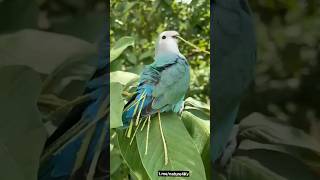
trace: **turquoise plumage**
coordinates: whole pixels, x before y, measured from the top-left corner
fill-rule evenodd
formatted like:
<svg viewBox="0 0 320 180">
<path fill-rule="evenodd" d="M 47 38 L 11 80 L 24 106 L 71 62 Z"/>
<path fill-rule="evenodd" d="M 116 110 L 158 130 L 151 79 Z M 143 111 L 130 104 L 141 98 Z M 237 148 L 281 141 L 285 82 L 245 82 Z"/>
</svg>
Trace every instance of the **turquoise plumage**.
<svg viewBox="0 0 320 180">
<path fill-rule="evenodd" d="M 123 123 L 125 127 L 128 126 L 131 120 L 147 117 L 158 112 L 169 112 L 167 111 L 179 112 L 183 105 L 183 100 L 188 89 L 190 78 L 189 65 L 185 57 L 180 54 L 175 44 L 177 41 L 174 37 L 178 35 L 175 31 L 165 31 L 160 35 L 156 50 L 155 61 L 151 64 L 146 66 L 141 74 L 140 79 L 136 93 L 128 102 L 125 106 L 122 117 Z"/>
</svg>

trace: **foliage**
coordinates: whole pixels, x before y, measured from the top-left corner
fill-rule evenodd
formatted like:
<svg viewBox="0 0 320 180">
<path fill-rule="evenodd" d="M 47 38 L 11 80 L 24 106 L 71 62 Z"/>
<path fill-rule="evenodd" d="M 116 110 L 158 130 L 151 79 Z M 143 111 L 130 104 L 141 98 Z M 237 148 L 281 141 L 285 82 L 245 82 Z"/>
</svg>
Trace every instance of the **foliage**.
<svg viewBox="0 0 320 180">
<path fill-rule="evenodd" d="M 70 132 L 59 139 L 57 145 L 49 149 L 43 149 L 46 140 L 66 118 L 71 109 L 77 105 L 82 104 L 88 100 L 88 95 L 82 96 L 86 83 L 92 76 L 95 70 L 98 57 L 96 44 L 100 36 L 105 17 L 101 4 L 104 8 L 104 1 L 89 2 L 85 1 L 71 1 L 55 2 L 44 0 L 27 0 L 0 1 L 0 48 L 0 79 L 1 83 L 0 94 L 1 104 L 0 102 L 1 145 L 0 179 L 10 179 L 14 180 L 27 179 L 37 179 L 39 168 L 44 166 L 43 161 L 45 157 L 55 153 L 68 144 L 69 140 L 79 135 L 79 128 L 89 139 L 92 129 L 90 125 L 86 129 L 82 129 L 77 126 L 75 131 Z M 83 147 L 77 157 L 77 162 L 74 167 L 76 171 L 82 164 L 81 156 L 87 152 Z M 87 178 L 92 177 L 97 161 L 93 161 Z M 97 150 L 94 156 L 96 160 L 101 151 Z M 107 106 L 102 106 L 101 109 L 106 110 Z M 103 141 L 98 144 L 103 145 Z"/>
<path fill-rule="evenodd" d="M 0 82 L 1 86 L 0 93 L 0 112 L 1 116 L 0 121 L 0 155 L 1 159 L 0 168 L 0 179 L 36 179 L 40 156 L 41 151 L 46 138 L 46 132 L 41 120 L 40 112 L 38 111 L 36 102 L 40 92 L 41 82 L 37 73 L 30 68 L 22 66 L 6 66 L 0 68 Z"/>
<path fill-rule="evenodd" d="M 242 103 L 240 119 L 248 115 L 254 106 L 256 111 L 258 111 L 269 116 L 274 116 L 285 121 L 289 122 L 294 126 L 312 134 L 318 138 L 319 126 L 319 114 L 320 110 L 318 104 L 319 100 L 317 95 L 319 92 L 317 85 L 319 74 L 319 50 L 318 46 L 320 38 L 320 34 L 318 30 L 320 25 L 318 20 L 320 16 L 318 1 L 302 1 L 298 0 L 284 1 L 279 1 L 273 0 L 268 2 L 256 1 L 250 2 L 252 8 L 258 44 L 257 48 L 258 52 L 256 72 L 255 85 L 251 90 Z"/>
<path fill-rule="evenodd" d="M 237 1 L 239 6 L 232 6 L 236 10 L 248 15 L 253 19 L 257 42 L 257 62 L 255 82 L 241 103 L 237 119 L 226 145 L 214 165 L 214 178 L 219 179 L 288 179 L 292 180 L 307 179 L 319 179 L 320 148 L 317 121 L 318 108 L 314 102 L 318 102 L 314 98 L 317 91 L 312 84 L 315 84 L 318 65 L 316 61 L 318 48 L 316 43 L 319 39 L 318 32 L 313 26 L 319 26 L 317 19 L 319 15 L 315 1 L 278 1 L 250 1 L 253 17 L 245 1 Z M 223 19 L 229 22 L 237 18 L 230 13 L 221 9 L 216 11 L 219 15 L 218 21 Z M 216 73 L 224 74 L 227 79 L 232 80 L 233 73 L 226 71 L 222 63 L 215 63 Z M 232 97 L 237 100 L 232 103 L 240 103 L 239 94 L 243 95 L 243 89 L 234 87 Z M 232 31 L 235 24 L 221 23 L 216 25 L 216 29 L 222 28 Z M 217 47 L 223 46 L 231 35 L 235 41 L 235 32 L 229 36 L 217 38 L 222 45 Z M 253 63 L 246 66 L 241 73 L 237 72 L 243 79 L 249 77 L 242 74 L 254 67 Z M 227 45 L 225 50 L 229 52 L 230 57 L 235 50 L 231 48 L 233 44 Z M 214 96 L 214 102 L 219 103 L 221 108 L 222 103 Z M 227 115 L 233 115 L 233 111 L 229 109 Z M 217 87 L 226 86 L 222 81 Z M 227 9 L 230 4 L 226 3 L 223 7 Z M 215 108 L 216 115 L 220 109 Z M 250 61 L 249 58 L 241 60 Z M 247 87 L 244 82 L 242 87 Z M 231 61 L 236 58 L 228 58 Z M 220 7 L 219 1 L 216 5 Z M 221 95 L 222 99 L 227 97 Z M 243 27 L 244 22 L 240 21 Z M 260 113 L 252 113 L 256 111 Z"/>
</svg>

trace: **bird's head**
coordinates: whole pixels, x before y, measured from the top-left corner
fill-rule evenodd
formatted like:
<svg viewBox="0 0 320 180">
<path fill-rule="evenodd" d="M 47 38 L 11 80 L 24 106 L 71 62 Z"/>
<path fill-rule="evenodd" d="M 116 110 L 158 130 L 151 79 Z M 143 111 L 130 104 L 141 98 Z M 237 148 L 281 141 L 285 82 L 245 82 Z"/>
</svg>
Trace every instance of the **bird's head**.
<svg viewBox="0 0 320 180">
<path fill-rule="evenodd" d="M 178 41 L 177 37 L 179 36 L 179 33 L 175 31 L 165 31 L 161 33 L 159 35 L 155 50 L 155 56 L 159 55 L 163 53 L 175 53 L 180 54 L 180 52 L 178 46 Z"/>
</svg>

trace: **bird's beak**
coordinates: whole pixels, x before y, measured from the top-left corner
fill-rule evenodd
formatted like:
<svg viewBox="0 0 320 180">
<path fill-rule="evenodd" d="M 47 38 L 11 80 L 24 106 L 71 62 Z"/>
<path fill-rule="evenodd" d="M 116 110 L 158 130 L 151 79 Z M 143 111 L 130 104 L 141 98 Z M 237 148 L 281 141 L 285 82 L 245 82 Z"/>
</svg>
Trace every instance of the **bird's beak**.
<svg viewBox="0 0 320 180">
<path fill-rule="evenodd" d="M 174 30 L 174 35 L 172 37 L 177 39 L 179 35 L 180 36 L 181 35 L 177 32 L 175 31 Z"/>
<path fill-rule="evenodd" d="M 180 35 L 177 31 L 175 35 L 172 36 L 175 38 L 177 38 L 179 35 L 180 37 Z"/>
<path fill-rule="evenodd" d="M 176 34 L 172 36 L 172 37 L 177 40 L 177 43 L 180 39 L 180 37 L 179 33 Z"/>
</svg>

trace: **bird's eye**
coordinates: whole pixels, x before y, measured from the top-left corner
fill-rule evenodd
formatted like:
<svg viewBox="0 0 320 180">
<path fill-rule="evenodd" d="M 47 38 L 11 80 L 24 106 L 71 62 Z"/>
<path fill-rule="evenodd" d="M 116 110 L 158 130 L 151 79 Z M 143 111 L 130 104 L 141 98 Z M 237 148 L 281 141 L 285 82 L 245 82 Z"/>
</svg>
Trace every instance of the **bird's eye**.
<svg viewBox="0 0 320 180">
<path fill-rule="evenodd" d="M 162 39 L 166 39 L 166 36 L 162 36 Z"/>
</svg>

